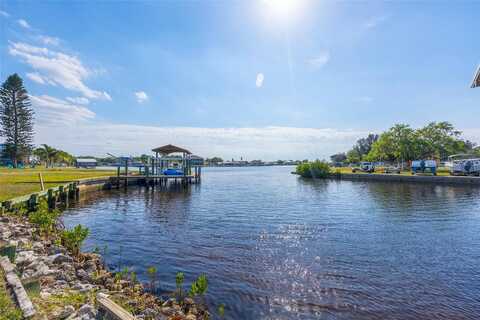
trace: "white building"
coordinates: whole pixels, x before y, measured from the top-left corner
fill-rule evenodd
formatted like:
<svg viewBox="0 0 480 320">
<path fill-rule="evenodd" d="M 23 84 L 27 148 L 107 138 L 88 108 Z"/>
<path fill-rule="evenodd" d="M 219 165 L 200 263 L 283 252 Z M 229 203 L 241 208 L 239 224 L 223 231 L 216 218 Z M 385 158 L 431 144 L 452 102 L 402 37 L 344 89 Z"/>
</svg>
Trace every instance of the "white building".
<svg viewBox="0 0 480 320">
<path fill-rule="evenodd" d="M 79 158 L 81 159 L 76 159 L 76 167 L 79 168 L 95 168 L 97 165 L 97 160 L 92 158 Z"/>
</svg>

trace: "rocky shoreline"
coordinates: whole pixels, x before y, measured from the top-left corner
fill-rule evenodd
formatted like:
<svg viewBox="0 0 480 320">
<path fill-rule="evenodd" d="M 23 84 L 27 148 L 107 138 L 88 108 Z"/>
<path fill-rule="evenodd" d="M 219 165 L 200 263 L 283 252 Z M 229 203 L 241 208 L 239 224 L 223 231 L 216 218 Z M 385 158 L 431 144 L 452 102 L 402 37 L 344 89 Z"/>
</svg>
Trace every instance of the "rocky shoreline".
<svg viewBox="0 0 480 320">
<path fill-rule="evenodd" d="M 179 301 L 173 297 L 165 301 L 147 291 L 143 285 L 135 280 L 107 270 L 101 255 L 94 253 L 81 253 L 77 256 L 73 256 L 57 241 L 50 240 L 39 235 L 35 225 L 31 224 L 25 216 L 5 215 L 0 217 L 0 244 L 15 248 L 15 258 L 13 262 L 17 272 L 36 310 L 36 314 L 32 319 L 51 319 L 90 320 L 102 318 L 96 299 L 97 293 L 103 293 L 138 319 L 153 320 L 180 320 L 209 319 L 209 314 L 206 308 L 200 307 L 191 297 L 184 297 Z"/>
</svg>

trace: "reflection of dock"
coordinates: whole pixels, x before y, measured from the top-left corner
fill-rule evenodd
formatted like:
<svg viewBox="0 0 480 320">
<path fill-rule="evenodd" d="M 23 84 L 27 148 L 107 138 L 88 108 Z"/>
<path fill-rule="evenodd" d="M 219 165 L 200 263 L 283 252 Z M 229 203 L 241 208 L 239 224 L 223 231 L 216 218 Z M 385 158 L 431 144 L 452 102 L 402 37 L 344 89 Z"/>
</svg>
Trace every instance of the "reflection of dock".
<svg viewBox="0 0 480 320">
<path fill-rule="evenodd" d="M 132 184 L 131 182 L 141 185 L 149 186 L 160 185 L 166 185 L 170 182 L 177 184 L 188 184 L 199 183 L 199 176 L 195 175 L 133 175 L 129 175 L 127 176 L 123 175 L 119 175 L 115 177 L 117 186 L 119 186 L 123 181 L 125 186 Z"/>
<path fill-rule="evenodd" d="M 118 177 L 124 179 L 184 179 L 186 178 L 193 179 L 197 176 L 193 175 L 176 175 L 178 176 L 172 175 L 153 175 L 149 176 L 143 175 L 132 175 L 128 176 L 122 175 Z"/>
</svg>

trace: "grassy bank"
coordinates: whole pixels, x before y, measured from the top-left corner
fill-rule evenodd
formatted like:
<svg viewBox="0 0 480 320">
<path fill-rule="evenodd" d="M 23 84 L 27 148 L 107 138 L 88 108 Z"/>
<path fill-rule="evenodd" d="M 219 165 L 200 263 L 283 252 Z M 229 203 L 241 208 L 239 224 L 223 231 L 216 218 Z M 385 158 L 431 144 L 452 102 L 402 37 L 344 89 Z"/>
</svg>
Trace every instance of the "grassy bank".
<svg viewBox="0 0 480 320">
<path fill-rule="evenodd" d="M 6 284 L 4 274 L 0 267 L 0 320 L 18 320 L 22 319 L 21 311 L 17 308 L 11 298 L 6 289 Z"/>
<path fill-rule="evenodd" d="M 44 168 L 24 169 L 14 169 L 0 168 L 0 201 L 2 201 L 34 192 L 41 191 L 39 173 L 42 173 L 45 186 L 47 188 L 63 184 L 80 179 L 107 176 L 115 174 L 114 171 L 68 168 L 60 168 L 48 169 Z"/>
<path fill-rule="evenodd" d="M 357 168 L 356 172 L 352 172 L 353 167 L 332 167 L 326 162 L 317 160 L 312 162 L 298 164 L 294 173 L 299 175 L 305 178 L 326 178 L 341 174 L 348 175 L 362 175 L 368 172 L 363 172 Z M 436 171 L 436 176 L 450 176 L 450 172 L 449 168 L 445 167 L 438 167 Z M 412 174 L 411 170 L 404 170 L 399 173 L 388 173 L 388 175 L 392 175 L 411 176 Z M 368 174 L 377 174 L 381 175 L 385 174 L 385 167 L 376 167 L 374 172 Z M 427 169 L 425 173 L 416 173 L 417 176 L 427 175 L 428 176 L 432 176 L 431 172 Z"/>
</svg>

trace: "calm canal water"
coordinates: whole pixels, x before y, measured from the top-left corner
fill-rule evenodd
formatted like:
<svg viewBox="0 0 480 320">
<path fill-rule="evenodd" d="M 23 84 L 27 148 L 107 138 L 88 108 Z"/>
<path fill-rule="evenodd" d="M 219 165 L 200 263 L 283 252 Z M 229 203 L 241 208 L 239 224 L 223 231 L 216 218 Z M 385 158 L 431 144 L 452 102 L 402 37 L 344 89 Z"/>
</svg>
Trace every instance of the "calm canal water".
<svg viewBox="0 0 480 320">
<path fill-rule="evenodd" d="M 107 245 L 107 261 L 111 267 L 128 266 L 146 280 L 146 268 L 157 265 L 162 291 L 174 291 L 176 271 L 185 272 L 187 284 L 201 273 L 206 273 L 209 280 L 207 302 L 213 307 L 222 302 L 226 304 L 226 319 L 479 319 L 480 312 L 480 188 L 471 188 L 371 182 L 325 181 L 307 181 L 290 174 L 292 167 L 252 167 L 248 168 L 208 168 L 204 170 L 202 184 L 185 191 L 151 192 L 142 188 L 91 194 L 64 215 L 66 225 L 84 224 L 92 230 L 85 249 Z"/>
</svg>

